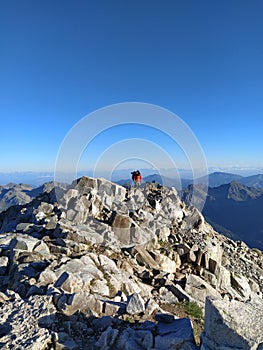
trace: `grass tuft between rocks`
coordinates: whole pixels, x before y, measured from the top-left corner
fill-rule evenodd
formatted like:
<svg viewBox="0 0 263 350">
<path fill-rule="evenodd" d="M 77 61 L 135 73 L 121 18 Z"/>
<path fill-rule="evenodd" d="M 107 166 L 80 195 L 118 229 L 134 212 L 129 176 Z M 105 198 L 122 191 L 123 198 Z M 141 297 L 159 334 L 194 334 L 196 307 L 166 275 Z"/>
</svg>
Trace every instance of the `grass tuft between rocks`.
<svg viewBox="0 0 263 350">
<path fill-rule="evenodd" d="M 203 319 L 203 312 L 201 308 L 199 307 L 197 303 L 193 302 L 186 302 L 181 304 L 183 305 L 185 311 L 188 315 L 198 319 Z"/>
</svg>

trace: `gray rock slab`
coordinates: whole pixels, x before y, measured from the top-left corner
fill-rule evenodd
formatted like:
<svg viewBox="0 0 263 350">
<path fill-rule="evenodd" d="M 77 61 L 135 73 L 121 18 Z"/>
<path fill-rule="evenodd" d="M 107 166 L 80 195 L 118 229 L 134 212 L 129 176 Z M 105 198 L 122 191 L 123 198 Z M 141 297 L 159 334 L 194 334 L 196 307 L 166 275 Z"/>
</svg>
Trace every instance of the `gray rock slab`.
<svg viewBox="0 0 263 350">
<path fill-rule="evenodd" d="M 182 318 L 178 319 L 174 319 L 173 322 L 169 323 L 159 322 L 157 325 L 157 334 L 160 335 L 166 335 L 170 333 L 173 333 L 175 338 L 176 337 L 179 339 L 183 339 L 187 341 L 193 341 L 194 337 L 193 336 L 193 330 L 191 321 L 187 318 Z"/>
<path fill-rule="evenodd" d="M 244 298 L 246 299 L 250 296 L 251 292 L 251 290 L 247 279 L 243 276 L 239 276 L 236 274 L 232 273 L 231 276 L 231 284 L 234 289 Z"/>
<path fill-rule="evenodd" d="M 102 302 L 93 295 L 91 295 L 85 292 L 79 292 L 81 293 L 67 294 L 63 294 L 59 296 L 58 295 L 57 302 L 54 298 L 54 302 L 59 310 L 61 310 L 64 314 L 68 316 L 72 315 L 76 312 L 79 311 L 86 314 L 92 314 L 96 316 L 102 312 L 103 302 Z"/>
<path fill-rule="evenodd" d="M 95 319 L 92 321 L 92 325 L 96 330 L 103 331 L 107 329 L 107 328 L 112 326 L 113 324 L 113 322 L 112 317 L 108 316 L 103 316 L 103 317 Z"/>
<path fill-rule="evenodd" d="M 152 350 L 165 350 L 170 349 L 193 350 L 197 350 L 199 349 L 195 344 L 193 341 L 188 341 L 178 337 L 172 333 L 171 333 L 164 336 L 159 335 L 155 337 L 155 346 Z"/>
<path fill-rule="evenodd" d="M 123 331 L 119 337 L 115 346 L 116 349 L 129 350 L 143 350 L 147 349 L 148 350 L 152 349 L 153 343 L 153 337 L 152 333 L 148 330 L 135 330 L 131 328 L 128 328 Z"/>
<path fill-rule="evenodd" d="M 141 294 L 135 293 L 128 298 L 126 309 L 127 313 L 131 314 L 131 315 L 140 313 L 145 311 L 145 305 L 144 301 L 140 295 Z"/>
<path fill-rule="evenodd" d="M 208 283 L 200 277 L 192 274 L 188 274 L 190 275 L 187 275 L 186 280 L 185 292 L 192 296 L 195 300 L 204 305 L 207 296 L 208 296 L 220 299 L 221 297 L 220 293 Z"/>
<path fill-rule="evenodd" d="M 106 315 L 112 315 L 121 314 L 125 313 L 126 306 L 125 303 L 110 301 L 112 300 L 107 300 L 109 301 L 104 301 L 102 313 Z"/>
<path fill-rule="evenodd" d="M 109 326 L 100 336 L 98 340 L 95 345 L 98 349 L 109 349 L 114 343 L 120 331 Z"/>
<path fill-rule="evenodd" d="M 256 350 L 263 346 L 263 300 L 256 296 L 254 296 L 250 301 L 244 302 L 233 300 L 232 301 L 207 298 L 205 310 L 205 325 L 204 332 L 202 335 L 202 350 L 209 349 L 229 349 Z"/>
<path fill-rule="evenodd" d="M 25 235 L 24 235 L 18 234 L 15 239 L 14 237 L 10 243 L 10 244 L 9 248 L 13 250 L 13 249 L 20 250 L 25 250 L 31 252 L 32 252 L 37 243 L 41 242 L 35 238 Z"/>
<path fill-rule="evenodd" d="M 173 323 L 173 322 L 175 319 L 174 315 L 165 313 L 157 313 L 155 316 L 155 320 L 159 322 L 161 323 L 159 324 L 167 323 L 165 324 L 169 323 Z"/>
<path fill-rule="evenodd" d="M 59 332 L 57 335 L 56 344 L 56 349 L 58 350 L 62 349 L 60 350 L 78 350 L 79 348 L 78 344 L 70 337 L 69 336 L 67 333 L 63 332 Z"/>
<path fill-rule="evenodd" d="M 179 284 L 173 284 L 171 283 L 167 285 L 167 289 L 173 293 L 178 299 L 180 301 L 188 301 L 186 302 L 194 301 L 194 298 L 189 295 Z"/>
<path fill-rule="evenodd" d="M 158 269 L 159 267 L 158 263 L 154 260 L 150 254 L 143 248 L 139 246 L 138 246 L 134 248 L 137 254 L 136 253 L 136 258 L 138 262 L 143 264 L 149 268 L 151 268 Z"/>
</svg>

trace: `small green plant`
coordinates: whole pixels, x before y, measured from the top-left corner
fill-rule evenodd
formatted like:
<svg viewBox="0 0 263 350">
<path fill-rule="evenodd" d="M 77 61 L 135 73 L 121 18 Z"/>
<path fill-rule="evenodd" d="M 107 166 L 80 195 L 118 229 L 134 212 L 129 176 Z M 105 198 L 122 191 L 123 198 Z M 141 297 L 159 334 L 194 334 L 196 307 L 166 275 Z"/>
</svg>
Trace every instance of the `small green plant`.
<svg viewBox="0 0 263 350">
<path fill-rule="evenodd" d="M 200 308 L 196 302 L 187 302 L 185 303 L 184 304 L 184 309 L 187 314 L 192 317 L 202 319 L 203 317 L 203 312 L 201 308 Z"/>
</svg>

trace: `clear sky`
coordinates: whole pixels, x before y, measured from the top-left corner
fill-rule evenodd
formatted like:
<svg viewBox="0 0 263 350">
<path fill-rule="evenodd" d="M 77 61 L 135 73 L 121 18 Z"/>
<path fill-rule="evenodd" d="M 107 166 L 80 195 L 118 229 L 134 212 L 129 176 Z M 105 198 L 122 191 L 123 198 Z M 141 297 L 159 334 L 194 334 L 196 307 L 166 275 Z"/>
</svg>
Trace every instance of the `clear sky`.
<svg viewBox="0 0 263 350">
<path fill-rule="evenodd" d="M 0 0 L 0 104 L 1 126 L 0 148 L 1 152 L 0 171 L 53 170 L 58 150 L 66 134 L 81 118 L 99 108 L 116 103 L 137 101 L 158 105 L 171 111 L 183 119 L 199 140 L 210 167 L 263 167 L 263 20 L 263 0 L 173 0 L 159 1 L 153 0 L 113 1 L 67 0 Z M 112 144 L 128 138 L 144 138 L 163 147 L 170 156 L 175 156 L 177 152 L 169 139 L 149 128 L 146 133 L 136 126 L 114 128 L 100 135 L 89 145 L 83 158 L 83 167 L 94 161 Z"/>
</svg>

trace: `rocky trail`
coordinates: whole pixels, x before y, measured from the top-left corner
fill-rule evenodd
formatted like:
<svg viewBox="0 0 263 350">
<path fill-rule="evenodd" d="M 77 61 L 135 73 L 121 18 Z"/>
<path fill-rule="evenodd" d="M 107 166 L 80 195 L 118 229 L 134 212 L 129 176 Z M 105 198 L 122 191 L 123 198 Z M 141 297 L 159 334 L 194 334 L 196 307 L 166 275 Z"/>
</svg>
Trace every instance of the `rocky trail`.
<svg viewBox="0 0 263 350">
<path fill-rule="evenodd" d="M 151 183 L 142 188 L 127 189 L 106 180 L 82 177 L 68 186 L 49 185 L 28 204 L 13 206 L 0 214 L 0 348 L 41 350 L 54 349 L 160 350 L 175 349 L 229 350 L 240 349 L 263 349 L 263 254 L 259 250 L 251 249 L 242 242 L 235 242 L 215 232 L 198 210 L 183 203 L 175 190 Z M 204 319 L 204 328 L 201 336 L 194 334 L 193 323 L 189 317 L 180 317 L 179 309 L 186 305 L 195 307 L 195 319 Z"/>
</svg>

